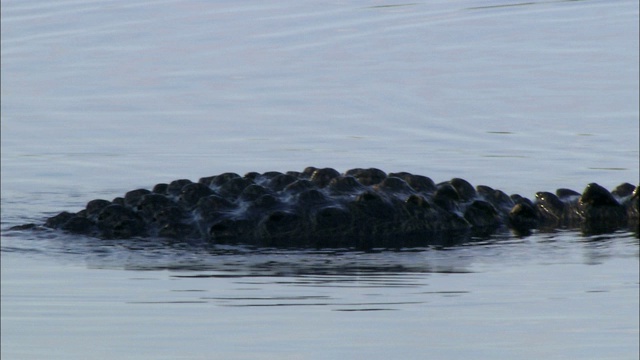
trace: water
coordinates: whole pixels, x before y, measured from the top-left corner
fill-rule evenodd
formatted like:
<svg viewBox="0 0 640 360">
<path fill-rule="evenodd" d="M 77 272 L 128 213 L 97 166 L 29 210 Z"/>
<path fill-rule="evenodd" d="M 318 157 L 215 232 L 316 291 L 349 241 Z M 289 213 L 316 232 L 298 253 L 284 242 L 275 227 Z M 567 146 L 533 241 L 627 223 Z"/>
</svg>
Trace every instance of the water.
<svg viewBox="0 0 640 360">
<path fill-rule="evenodd" d="M 624 181 L 639 183 L 638 3 L 633 1 L 538 1 L 515 4 L 507 1 L 356 2 L 158 2 L 112 1 L 2 2 L 2 358 L 222 358 L 226 359 L 339 358 L 550 358 L 619 359 L 638 358 L 638 239 L 626 232 L 590 238 L 566 231 L 520 238 L 503 235 L 458 248 L 369 253 L 331 251 L 301 252 L 146 242 L 107 242 L 55 233 L 35 234 L 5 231 L 10 226 L 39 220 L 63 210 L 78 211 L 89 199 L 117 197 L 129 190 L 181 178 L 194 179 L 227 171 L 302 170 L 305 166 L 370 167 L 428 175 L 437 181 L 458 177 L 526 196 L 563 186 L 579 190 L 591 181 L 611 188 Z"/>
</svg>

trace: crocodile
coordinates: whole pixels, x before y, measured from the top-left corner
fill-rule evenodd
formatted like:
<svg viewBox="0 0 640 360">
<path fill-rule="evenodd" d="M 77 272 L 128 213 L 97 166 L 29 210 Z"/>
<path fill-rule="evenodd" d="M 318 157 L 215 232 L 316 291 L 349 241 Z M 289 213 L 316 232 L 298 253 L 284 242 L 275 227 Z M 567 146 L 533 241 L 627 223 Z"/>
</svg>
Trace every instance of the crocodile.
<svg viewBox="0 0 640 360">
<path fill-rule="evenodd" d="M 595 183 L 588 184 L 582 193 L 563 188 L 554 192 L 536 192 L 534 200 L 515 194 L 511 195 L 484 185 L 475 187 L 459 177 L 438 184 L 428 177 L 404 172 L 388 173 L 376 168 L 357 168 L 341 173 L 334 169 L 309 167 L 302 171 L 249 173 L 243 176 L 231 172 L 200 178 L 196 183 L 186 178 L 156 185 L 151 189 L 136 189 L 112 200 L 98 199 L 89 201 L 84 209 L 75 213 L 65 211 L 46 219 L 42 225 L 26 224 L 13 229 L 48 228 L 105 239 L 166 238 L 179 241 L 205 241 L 217 244 L 242 244 L 266 247 L 320 248 L 341 247 L 364 249 L 421 246 L 437 244 L 453 239 L 488 236 L 509 229 L 518 236 L 527 236 L 533 231 L 551 231 L 557 229 L 578 229 L 585 235 L 609 233 L 619 230 L 629 230 L 638 234 L 640 187 L 625 182 L 611 191 Z"/>
</svg>

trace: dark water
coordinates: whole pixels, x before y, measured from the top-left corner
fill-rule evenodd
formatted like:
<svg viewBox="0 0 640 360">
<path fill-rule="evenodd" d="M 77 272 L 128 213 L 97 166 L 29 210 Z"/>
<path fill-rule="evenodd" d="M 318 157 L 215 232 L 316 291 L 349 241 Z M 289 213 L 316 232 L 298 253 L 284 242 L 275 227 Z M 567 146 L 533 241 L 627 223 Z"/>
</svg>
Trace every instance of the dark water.
<svg viewBox="0 0 640 360">
<path fill-rule="evenodd" d="M 631 359 L 639 357 L 639 246 L 637 237 L 625 232 L 586 238 L 576 232 L 537 233 L 521 239 L 505 233 L 456 247 L 373 252 L 280 250 L 139 241 L 109 242 L 51 232 L 37 233 L 6 231 L 13 225 L 39 221 L 62 210 L 77 211 L 90 199 L 119 197 L 127 191 L 181 178 L 193 179 L 225 172 L 301 170 L 307 166 L 338 168 L 370 167 L 428 175 L 438 182 L 456 177 L 531 197 L 536 191 L 567 187 L 579 190 L 592 181 L 611 188 L 623 182 L 639 183 L 638 3 L 634 1 L 438 1 L 411 3 L 368 1 L 344 2 L 158 2 L 114 1 L 2 2 L 1 200 L 2 230 L 2 359 L 146 358 L 223 359 L 425 358 L 462 359 Z"/>
</svg>

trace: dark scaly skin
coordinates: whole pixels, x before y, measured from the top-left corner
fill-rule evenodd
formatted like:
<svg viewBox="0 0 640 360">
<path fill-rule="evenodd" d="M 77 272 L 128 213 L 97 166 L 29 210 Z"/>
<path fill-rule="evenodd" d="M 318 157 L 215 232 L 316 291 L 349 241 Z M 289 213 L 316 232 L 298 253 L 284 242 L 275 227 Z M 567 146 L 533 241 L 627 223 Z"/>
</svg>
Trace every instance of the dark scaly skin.
<svg viewBox="0 0 640 360">
<path fill-rule="evenodd" d="M 310 248 L 328 247 L 389 248 L 432 245 L 471 236 L 486 236 L 506 228 L 519 235 L 527 235 L 534 229 L 545 231 L 559 228 L 580 229 L 587 235 L 613 232 L 622 228 L 638 232 L 639 202 L 639 188 L 625 182 L 611 192 L 594 183 L 588 185 L 582 194 L 568 189 L 558 189 L 556 193 L 538 192 L 533 201 L 518 195 L 509 195 L 486 186 L 473 187 L 468 181 L 457 178 L 437 184 L 427 177 L 404 172 L 387 174 L 378 169 L 353 169 L 342 174 L 331 168 L 319 169 L 310 167 L 301 172 L 286 172 L 249 173 L 244 176 L 228 173 L 202 178 L 196 183 L 183 179 L 155 186 L 153 190 L 137 189 L 111 201 L 101 199 L 90 201 L 84 210 L 77 213 L 63 212 L 46 220 L 44 227 L 108 239 L 143 237 L 171 238 L 181 240 L 201 239 L 216 243 L 236 243 L 264 246 Z M 32 223 L 15 228 L 20 229 L 35 227 Z"/>
</svg>

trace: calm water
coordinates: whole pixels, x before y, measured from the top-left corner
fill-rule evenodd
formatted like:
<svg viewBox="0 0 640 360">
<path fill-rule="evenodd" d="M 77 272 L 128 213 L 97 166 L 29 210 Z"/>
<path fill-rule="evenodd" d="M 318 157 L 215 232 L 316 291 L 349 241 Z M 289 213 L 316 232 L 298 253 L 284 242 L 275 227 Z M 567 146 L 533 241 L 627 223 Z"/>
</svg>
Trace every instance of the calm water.
<svg viewBox="0 0 640 360">
<path fill-rule="evenodd" d="M 628 232 L 587 239 L 574 232 L 538 234 L 522 239 L 503 235 L 458 248 L 367 253 L 331 251 L 299 252 L 148 242 L 108 242 L 53 233 L 36 234 L 6 231 L 12 225 L 38 221 L 61 210 L 78 211 L 89 199 L 117 197 L 129 190 L 181 178 L 193 179 L 224 172 L 300 170 L 309 165 L 334 168 L 371 167 L 429 175 L 436 181 L 459 177 L 523 195 L 565 186 L 579 190 L 592 181 L 609 188 L 624 182 L 640 183 L 638 1 L 551 1 L 307 2 L 93 1 L 2 1 L 1 197 L 2 213 L 2 359 L 166 358 L 275 359 L 396 358 L 483 359 L 508 358 L 531 359 L 631 359 L 639 357 L 639 240 Z"/>
</svg>

